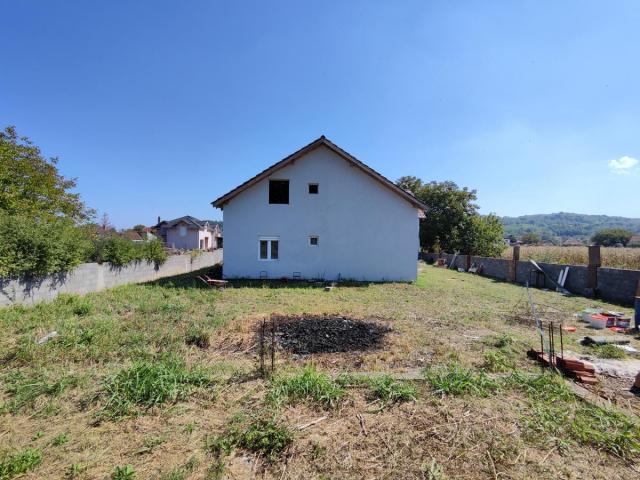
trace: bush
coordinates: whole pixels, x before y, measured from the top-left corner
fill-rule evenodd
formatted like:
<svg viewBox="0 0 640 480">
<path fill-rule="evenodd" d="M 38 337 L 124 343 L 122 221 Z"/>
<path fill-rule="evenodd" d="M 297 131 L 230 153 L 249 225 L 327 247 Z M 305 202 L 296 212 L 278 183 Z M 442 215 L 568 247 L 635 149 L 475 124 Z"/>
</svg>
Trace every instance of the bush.
<svg viewBox="0 0 640 480">
<path fill-rule="evenodd" d="M 318 371 L 313 367 L 307 367 L 301 373 L 291 376 L 280 375 L 273 378 L 267 395 L 267 399 L 274 404 L 279 405 L 284 403 L 289 404 L 294 404 L 299 402 L 310 401 L 317 403 L 326 408 L 335 407 L 345 392 L 343 388 L 326 374 Z"/>
<path fill-rule="evenodd" d="M 90 257 L 93 247 L 90 239 L 85 230 L 74 225 L 71 220 L 61 218 L 46 220 L 41 220 L 17 215 L 11 216 L 0 213 L 0 277 L 14 277 L 25 276 L 38 277 L 53 273 L 65 272 L 70 270 Z"/>
<path fill-rule="evenodd" d="M 148 242 L 138 243 L 132 241 L 118 236 L 113 236 L 106 239 L 97 241 L 95 247 L 94 260 L 100 263 L 107 262 L 115 266 L 121 267 L 133 262 L 146 260 L 154 263 L 157 267 L 166 261 L 167 256 L 162 243 L 159 239 L 155 239 Z"/>
<path fill-rule="evenodd" d="M 105 382 L 104 391 L 108 398 L 103 409 L 103 415 L 112 418 L 118 418 L 131 414 L 138 407 L 148 408 L 165 403 L 174 403 L 185 398 L 197 388 L 211 385 L 213 381 L 207 373 L 199 369 L 188 370 L 183 362 L 173 359 L 163 359 L 149 362 L 145 361 L 137 361 L 130 367 L 122 370 Z"/>
</svg>

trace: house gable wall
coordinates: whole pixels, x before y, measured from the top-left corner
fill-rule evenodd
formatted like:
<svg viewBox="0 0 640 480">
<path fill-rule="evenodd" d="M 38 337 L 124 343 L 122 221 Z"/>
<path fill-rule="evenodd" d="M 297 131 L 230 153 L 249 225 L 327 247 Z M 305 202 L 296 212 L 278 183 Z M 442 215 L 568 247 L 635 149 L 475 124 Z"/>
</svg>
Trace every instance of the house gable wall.
<svg viewBox="0 0 640 480">
<path fill-rule="evenodd" d="M 244 191 L 224 206 L 225 263 L 224 272 L 226 278 L 260 278 L 261 272 L 265 272 L 269 278 L 291 277 L 298 272 L 303 278 L 346 279 L 379 281 L 386 280 L 415 280 L 418 245 L 418 218 L 416 208 L 404 199 L 343 159 L 325 146 L 318 148 L 273 174 L 270 179 L 289 179 L 289 205 L 269 205 L 268 200 L 268 179 L 263 180 Z M 279 261 L 262 261 L 258 259 L 260 237 L 279 237 Z M 319 194 L 308 194 L 308 183 L 319 183 Z M 319 245 L 315 247 L 308 245 L 311 234 L 319 236 Z"/>
</svg>

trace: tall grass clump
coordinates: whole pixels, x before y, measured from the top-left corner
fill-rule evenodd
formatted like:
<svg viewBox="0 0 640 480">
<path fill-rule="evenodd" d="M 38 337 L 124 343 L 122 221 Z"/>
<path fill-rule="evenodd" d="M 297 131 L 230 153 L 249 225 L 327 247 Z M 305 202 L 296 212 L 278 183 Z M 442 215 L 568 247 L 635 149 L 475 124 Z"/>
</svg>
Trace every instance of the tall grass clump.
<svg viewBox="0 0 640 480">
<path fill-rule="evenodd" d="M 424 371 L 424 376 L 435 392 L 444 395 L 452 395 L 457 396 L 469 394 L 486 397 L 498 390 L 500 386 L 498 382 L 490 378 L 482 371 L 475 373 L 471 370 L 464 367 L 457 363 L 449 363 L 451 364 L 433 366 L 427 367 Z"/>
<path fill-rule="evenodd" d="M 397 403 L 412 401 L 417 398 L 417 391 L 415 385 L 410 382 L 396 379 L 389 375 L 385 375 L 372 378 L 370 384 L 372 397 L 379 400 L 384 404 Z"/>
<path fill-rule="evenodd" d="M 205 387 L 212 385 L 213 381 L 209 374 L 201 369 L 188 369 L 183 362 L 172 358 L 151 361 L 137 361 L 131 367 L 123 369 L 113 376 L 107 379 L 104 385 L 104 394 L 106 400 L 101 414 L 109 418 L 117 418 L 129 415 L 139 408 L 148 409 L 157 405 L 176 402 L 184 399 L 198 388 Z"/>
<path fill-rule="evenodd" d="M 0 461 L 0 480 L 8 480 L 28 472 L 40 464 L 42 460 L 42 453 L 39 449 L 28 448 L 16 453 L 7 455 Z"/>
<path fill-rule="evenodd" d="M 271 403 L 276 405 L 287 404 L 295 404 L 301 402 L 310 401 L 326 408 L 331 408 L 337 406 L 345 392 L 343 388 L 326 374 L 318 371 L 312 366 L 305 368 L 302 372 L 294 375 L 278 375 L 272 378 L 267 396 L 267 400 Z"/>
<path fill-rule="evenodd" d="M 78 378 L 74 376 L 63 376 L 54 380 L 48 378 L 43 374 L 39 373 L 34 375 L 30 375 L 17 371 L 8 374 L 2 379 L 5 387 L 4 391 L 9 398 L 4 404 L 0 404 L 0 413 L 5 412 L 16 414 L 25 409 L 34 407 L 37 401 L 41 396 L 54 397 L 59 395 L 67 389 L 77 386 L 78 382 Z"/>
</svg>

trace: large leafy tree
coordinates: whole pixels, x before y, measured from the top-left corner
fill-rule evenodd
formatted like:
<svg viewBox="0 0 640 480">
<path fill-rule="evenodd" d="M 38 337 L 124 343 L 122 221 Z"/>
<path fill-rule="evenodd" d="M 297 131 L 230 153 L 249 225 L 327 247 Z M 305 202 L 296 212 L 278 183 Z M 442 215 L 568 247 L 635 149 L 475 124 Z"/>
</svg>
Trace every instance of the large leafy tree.
<svg viewBox="0 0 640 480">
<path fill-rule="evenodd" d="M 65 178 L 57 169 L 57 158 L 45 158 L 40 149 L 27 138 L 18 136 L 15 127 L 9 126 L 0 132 L 0 211 L 10 215 L 21 215 L 36 219 L 48 219 L 64 217 L 78 223 L 91 217 L 93 212 L 87 208 L 81 200 L 79 194 L 72 191 L 76 184 L 75 179 Z"/>
<path fill-rule="evenodd" d="M 595 244 L 605 246 L 614 246 L 618 244 L 626 245 L 633 235 L 633 232 L 623 229 L 611 228 L 613 229 L 603 229 L 598 231 L 592 236 L 591 241 Z"/>
<path fill-rule="evenodd" d="M 471 254 L 493 256 L 498 254 L 504 249 L 502 224 L 495 215 L 479 216 L 478 209 L 476 191 L 459 187 L 452 181 L 423 183 L 418 177 L 406 176 L 398 179 L 397 184 L 402 188 L 409 191 L 428 206 L 420 225 L 420 244 L 423 249 L 431 250 L 458 251 Z"/>
</svg>

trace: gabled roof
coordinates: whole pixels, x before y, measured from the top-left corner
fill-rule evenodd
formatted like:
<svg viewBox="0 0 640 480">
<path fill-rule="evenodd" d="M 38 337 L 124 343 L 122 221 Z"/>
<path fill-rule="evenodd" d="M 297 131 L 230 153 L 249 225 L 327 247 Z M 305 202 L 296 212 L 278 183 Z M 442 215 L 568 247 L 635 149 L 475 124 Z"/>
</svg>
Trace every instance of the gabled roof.
<svg viewBox="0 0 640 480">
<path fill-rule="evenodd" d="M 374 179 L 393 192 L 400 196 L 420 210 L 428 208 L 409 192 L 404 190 L 382 175 L 353 156 L 330 141 L 324 135 L 304 147 L 269 167 L 224 195 L 211 202 L 213 206 L 222 209 L 225 203 L 226 203 L 247 189 L 271 175 L 275 172 L 287 166 L 308 153 L 322 146 L 326 147 Z"/>
<path fill-rule="evenodd" d="M 158 228 L 163 225 L 167 228 L 171 228 L 181 223 L 186 223 L 188 226 L 198 228 L 204 228 L 207 223 L 209 223 L 209 227 L 213 229 L 214 227 L 213 221 L 209 220 L 200 220 L 194 217 L 188 215 L 171 220 L 164 220 L 158 223 L 154 228 Z"/>
</svg>

